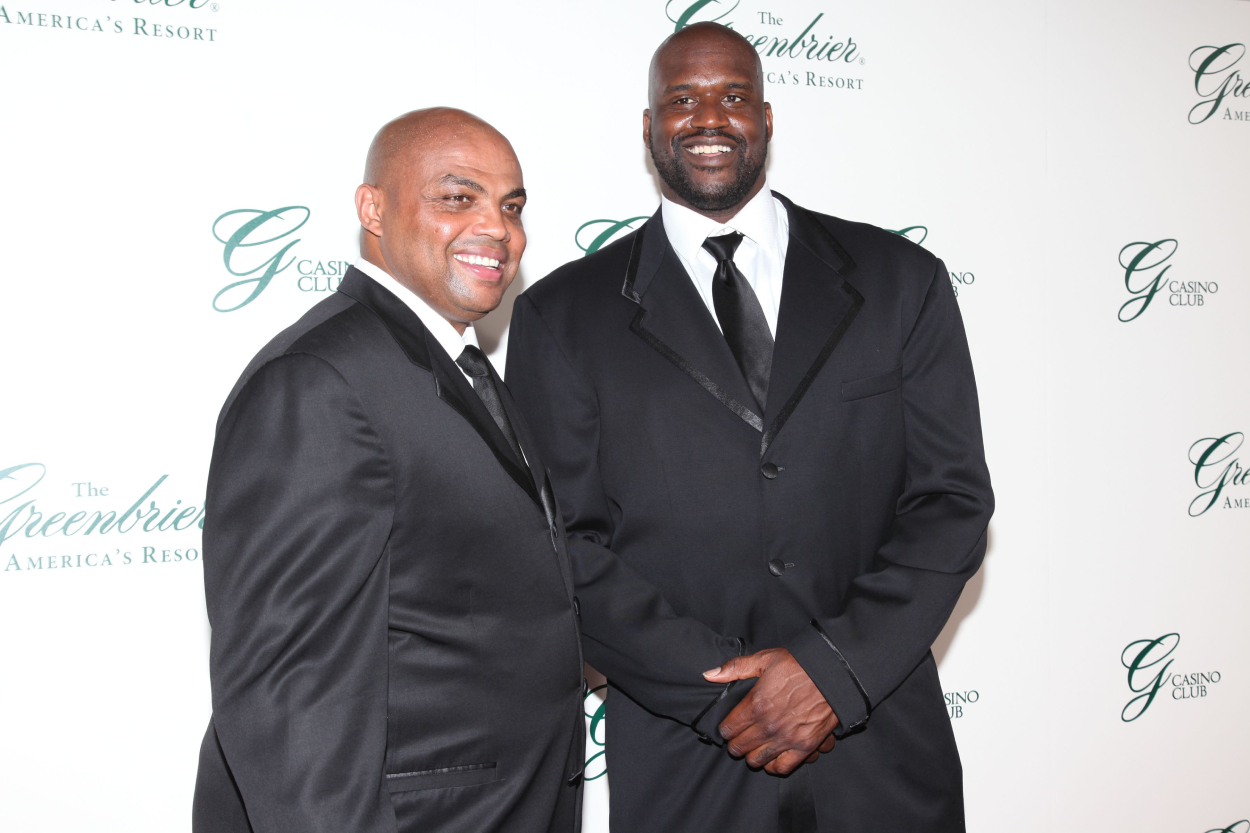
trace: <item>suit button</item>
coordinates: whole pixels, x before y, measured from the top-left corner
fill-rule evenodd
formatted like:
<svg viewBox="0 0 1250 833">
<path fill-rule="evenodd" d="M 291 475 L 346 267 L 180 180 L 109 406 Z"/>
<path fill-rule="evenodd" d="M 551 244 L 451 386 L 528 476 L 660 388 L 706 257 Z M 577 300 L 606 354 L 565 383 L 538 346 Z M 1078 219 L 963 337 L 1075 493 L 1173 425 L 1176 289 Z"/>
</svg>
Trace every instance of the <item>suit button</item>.
<svg viewBox="0 0 1250 833">
<path fill-rule="evenodd" d="M 771 480 L 776 478 L 779 472 L 784 468 L 771 462 L 767 462 L 761 466 L 761 474 L 767 479 Z"/>
<path fill-rule="evenodd" d="M 773 575 L 778 577 L 782 576 L 788 565 L 779 559 L 773 559 L 768 562 L 769 572 Z"/>
<path fill-rule="evenodd" d="M 578 622 L 581 622 L 580 602 L 577 596 L 573 596 L 572 600 L 574 612 Z"/>
</svg>

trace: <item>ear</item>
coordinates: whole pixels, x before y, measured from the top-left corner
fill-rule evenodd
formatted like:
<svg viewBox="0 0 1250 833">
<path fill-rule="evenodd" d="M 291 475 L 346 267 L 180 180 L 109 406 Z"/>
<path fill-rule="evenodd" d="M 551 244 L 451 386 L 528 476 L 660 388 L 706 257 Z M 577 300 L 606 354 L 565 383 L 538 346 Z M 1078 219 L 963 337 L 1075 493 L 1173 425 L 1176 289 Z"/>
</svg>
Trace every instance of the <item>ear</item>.
<svg viewBox="0 0 1250 833">
<path fill-rule="evenodd" d="M 649 152 L 650 148 L 650 135 L 651 123 L 650 110 L 649 109 L 644 109 L 643 116 L 643 138 L 644 146 Z"/>
<path fill-rule="evenodd" d="M 384 196 L 380 188 L 366 184 L 362 184 L 356 189 L 355 201 L 359 222 L 364 230 L 376 237 L 382 237 L 382 204 L 384 200 Z"/>
<path fill-rule="evenodd" d="M 773 119 L 771 106 L 768 102 L 764 102 L 764 107 L 766 127 L 766 136 L 768 141 L 771 141 L 773 133 Z"/>
</svg>

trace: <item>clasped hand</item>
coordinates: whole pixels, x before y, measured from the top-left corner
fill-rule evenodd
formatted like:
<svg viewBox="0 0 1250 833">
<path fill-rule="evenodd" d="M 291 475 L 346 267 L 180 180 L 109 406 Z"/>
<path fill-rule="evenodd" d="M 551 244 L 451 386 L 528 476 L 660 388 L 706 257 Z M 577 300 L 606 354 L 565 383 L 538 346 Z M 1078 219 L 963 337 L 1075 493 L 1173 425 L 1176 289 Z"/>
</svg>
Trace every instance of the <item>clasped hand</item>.
<svg viewBox="0 0 1250 833">
<path fill-rule="evenodd" d="M 748 765 L 776 775 L 787 775 L 803 763 L 811 763 L 834 748 L 833 730 L 838 724 L 838 719 L 820 691 L 790 652 L 782 647 L 731 659 L 719 667 L 703 674 L 709 682 L 724 683 L 740 679 L 759 678 L 754 687 L 720 724 L 719 730 L 732 756 L 746 759 Z"/>
</svg>

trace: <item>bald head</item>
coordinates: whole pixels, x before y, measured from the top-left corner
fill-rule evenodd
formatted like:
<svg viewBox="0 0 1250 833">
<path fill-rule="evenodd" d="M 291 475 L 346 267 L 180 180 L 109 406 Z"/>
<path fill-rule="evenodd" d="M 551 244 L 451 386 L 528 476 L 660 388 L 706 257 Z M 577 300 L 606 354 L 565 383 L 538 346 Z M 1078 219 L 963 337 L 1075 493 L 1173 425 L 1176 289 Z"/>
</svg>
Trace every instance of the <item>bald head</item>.
<svg viewBox="0 0 1250 833">
<path fill-rule="evenodd" d="M 488 123 L 468 112 L 450 107 L 432 107 L 409 112 L 384 125 L 375 136 L 368 151 L 364 176 L 364 183 L 389 190 L 393 187 L 394 173 L 403 170 L 411 165 L 418 154 L 429 151 L 437 151 L 457 142 L 484 140 L 489 143 L 502 144 L 512 153 L 511 145 L 503 135 Z"/>
<path fill-rule="evenodd" d="M 356 206 L 361 225 L 361 256 L 385 271 L 460 330 L 495 308 L 516 274 L 526 241 L 521 215 L 526 198 L 521 169 L 514 150 L 505 137 L 487 123 L 463 110 L 439 107 L 410 112 L 386 124 L 376 135 L 368 152 L 364 181 L 356 190 Z"/>
<path fill-rule="evenodd" d="M 716 22 L 704 21 L 689 25 L 677 31 L 663 41 L 653 54 L 649 69 L 649 104 L 653 107 L 659 97 L 663 95 L 676 66 L 707 56 L 730 57 L 748 63 L 757 90 L 763 91 L 763 76 L 762 63 L 758 53 L 747 39 L 736 31 Z"/>
</svg>

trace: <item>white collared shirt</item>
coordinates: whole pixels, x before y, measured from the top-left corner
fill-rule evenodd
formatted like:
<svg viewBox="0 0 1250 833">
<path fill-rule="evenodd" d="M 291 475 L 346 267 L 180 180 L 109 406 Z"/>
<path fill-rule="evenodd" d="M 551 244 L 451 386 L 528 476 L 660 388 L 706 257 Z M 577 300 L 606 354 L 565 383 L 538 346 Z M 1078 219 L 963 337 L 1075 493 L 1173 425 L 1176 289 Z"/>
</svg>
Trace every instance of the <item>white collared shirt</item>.
<svg viewBox="0 0 1250 833">
<path fill-rule="evenodd" d="M 463 335 L 457 332 L 454 326 L 411 290 L 403 285 L 382 268 L 361 257 L 354 264 L 355 268 L 363 272 L 397 297 L 411 309 L 438 343 L 453 360 L 458 358 L 467 345 L 480 347 L 472 324 L 467 325 Z M 461 370 L 466 379 L 472 384 L 472 378 Z"/>
<path fill-rule="evenodd" d="M 785 261 L 788 245 L 788 215 L 783 204 L 773 196 L 766 181 L 760 191 L 727 223 L 721 224 L 663 197 L 661 210 L 664 228 L 670 242 L 715 321 L 712 287 L 717 263 L 713 255 L 702 247 L 706 237 L 736 232 L 745 235 L 734 254 L 734 263 L 751 285 L 761 305 L 770 330 L 775 340 Z"/>
</svg>

